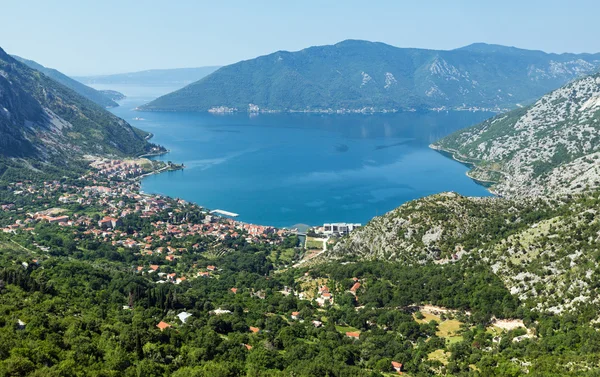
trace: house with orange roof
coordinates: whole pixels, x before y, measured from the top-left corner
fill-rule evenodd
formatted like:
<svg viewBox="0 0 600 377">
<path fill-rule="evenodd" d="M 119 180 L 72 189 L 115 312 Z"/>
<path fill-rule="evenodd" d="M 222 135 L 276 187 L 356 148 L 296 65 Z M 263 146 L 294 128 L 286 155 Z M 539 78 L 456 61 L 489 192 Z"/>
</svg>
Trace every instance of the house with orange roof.
<svg viewBox="0 0 600 377">
<path fill-rule="evenodd" d="M 358 282 L 357 282 L 350 288 L 350 292 L 354 294 L 355 296 L 357 291 L 361 286 L 362 285 Z"/>
<path fill-rule="evenodd" d="M 399 374 L 402 374 L 402 371 L 401 371 L 403 364 L 395 361 L 392 361 L 391 364 L 392 364 L 392 368 Z"/>
<path fill-rule="evenodd" d="M 237 294 L 238 289 L 234 287 L 230 289 L 234 294 Z"/>
<path fill-rule="evenodd" d="M 346 332 L 346 336 L 354 339 L 359 339 L 360 335 L 360 333 L 358 332 Z"/>
<path fill-rule="evenodd" d="M 300 313 L 296 311 L 294 312 L 292 312 L 291 317 L 292 319 L 297 320 L 299 316 Z"/>
<path fill-rule="evenodd" d="M 159 269 L 159 265 L 150 265 L 150 268 L 153 272 L 158 270 Z"/>
<path fill-rule="evenodd" d="M 250 325 L 249 329 L 252 333 L 256 333 L 255 334 L 260 332 L 260 328 L 251 326 Z"/>
<path fill-rule="evenodd" d="M 166 329 L 171 327 L 171 325 L 163 321 L 160 321 L 156 326 L 162 331 L 164 331 Z"/>
</svg>

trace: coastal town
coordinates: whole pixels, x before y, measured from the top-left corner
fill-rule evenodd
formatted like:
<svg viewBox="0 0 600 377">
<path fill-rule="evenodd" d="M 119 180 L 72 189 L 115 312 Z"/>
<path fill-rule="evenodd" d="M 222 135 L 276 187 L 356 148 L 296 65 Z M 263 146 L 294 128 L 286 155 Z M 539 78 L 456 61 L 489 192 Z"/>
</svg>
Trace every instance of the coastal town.
<svg viewBox="0 0 600 377">
<path fill-rule="evenodd" d="M 273 245 L 281 244 L 285 238 L 296 234 L 297 230 L 283 229 L 246 223 L 226 217 L 192 203 L 159 195 L 144 194 L 140 190 L 139 179 L 147 175 L 166 170 L 168 166 L 145 159 L 131 160 L 114 160 L 102 159 L 91 162 L 91 170 L 76 180 L 58 180 L 36 183 L 27 181 L 11 183 L 8 188 L 18 201 L 1 205 L 2 232 L 12 234 L 35 233 L 37 224 L 57 225 L 60 229 L 71 231 L 76 240 L 92 240 L 137 253 L 148 258 L 155 266 L 159 260 L 166 264 L 175 262 L 189 252 L 200 251 L 225 254 L 227 248 L 236 249 L 241 243 Z M 140 271 L 146 267 L 139 266 Z"/>
</svg>

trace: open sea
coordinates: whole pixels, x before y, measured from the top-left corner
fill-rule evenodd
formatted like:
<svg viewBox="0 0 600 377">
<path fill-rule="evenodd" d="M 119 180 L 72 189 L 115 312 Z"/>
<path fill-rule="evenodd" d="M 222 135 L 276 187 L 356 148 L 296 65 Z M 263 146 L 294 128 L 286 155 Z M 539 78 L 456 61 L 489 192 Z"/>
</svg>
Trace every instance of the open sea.
<svg viewBox="0 0 600 377">
<path fill-rule="evenodd" d="M 383 214 L 410 200 L 443 191 L 452 191 L 471 196 L 487 196 L 489 191 L 466 176 L 467 167 L 429 148 L 429 144 L 457 130 L 477 123 L 493 115 L 489 113 L 448 112 L 407 113 L 374 115 L 248 114 L 213 115 L 206 113 L 176 113 L 136 112 L 134 108 L 176 88 L 115 85 L 93 85 L 98 89 L 118 90 L 128 96 L 119 107 L 110 110 L 133 125 L 155 135 L 152 141 L 168 148 L 170 153 L 156 158 L 185 164 L 185 170 L 150 176 L 142 181 L 142 191 L 181 198 L 211 209 L 219 209 L 240 214 L 238 220 L 259 224 L 287 227 L 297 224 L 321 225 L 327 222 L 341 222 L 366 223 L 374 216 Z"/>
</svg>

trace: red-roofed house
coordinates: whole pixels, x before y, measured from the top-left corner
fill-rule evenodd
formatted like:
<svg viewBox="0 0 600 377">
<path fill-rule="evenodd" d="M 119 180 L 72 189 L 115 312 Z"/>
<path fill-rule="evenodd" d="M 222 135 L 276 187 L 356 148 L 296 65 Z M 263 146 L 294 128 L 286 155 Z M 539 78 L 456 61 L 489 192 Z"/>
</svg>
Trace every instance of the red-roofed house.
<svg viewBox="0 0 600 377">
<path fill-rule="evenodd" d="M 401 370 L 403 365 L 404 364 L 394 361 L 391 362 L 391 363 L 394 370 L 400 374 L 402 374 Z"/>
<path fill-rule="evenodd" d="M 229 289 L 235 294 L 237 294 L 237 291 L 238 289 L 234 287 L 234 288 Z"/>
<path fill-rule="evenodd" d="M 354 339 L 359 339 L 360 335 L 360 333 L 358 332 L 346 332 L 346 336 L 347 336 Z"/>
<path fill-rule="evenodd" d="M 357 290 L 361 287 L 361 284 L 358 282 L 357 282 L 351 287 L 350 292 L 353 292 L 351 293 L 356 294 Z"/>
<path fill-rule="evenodd" d="M 261 330 L 257 327 L 254 327 L 250 326 L 249 329 L 252 333 L 259 333 L 260 331 Z"/>
<path fill-rule="evenodd" d="M 157 326 L 161 331 L 165 331 L 164 330 L 171 327 L 171 325 L 163 321 L 162 321 L 158 323 Z"/>
</svg>

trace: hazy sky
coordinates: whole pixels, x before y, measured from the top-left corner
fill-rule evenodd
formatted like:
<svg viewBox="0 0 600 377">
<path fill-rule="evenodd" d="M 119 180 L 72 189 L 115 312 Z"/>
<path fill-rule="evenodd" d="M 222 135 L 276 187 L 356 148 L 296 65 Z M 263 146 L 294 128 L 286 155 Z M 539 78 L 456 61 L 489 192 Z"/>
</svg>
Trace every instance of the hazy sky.
<svg viewBox="0 0 600 377">
<path fill-rule="evenodd" d="M 223 65 L 280 50 L 297 50 L 314 45 L 331 44 L 346 39 L 361 39 L 384 42 L 395 46 L 450 49 L 476 42 L 494 43 L 553 52 L 600 52 L 600 24 L 597 19 L 600 9 L 600 1 L 596 0 L 481 0 L 397 1 L 311 0 L 248 1 L 136 0 L 6 0 L 0 7 L 0 46 L 10 53 L 22 56 L 72 75 L 125 72 L 156 68 L 193 67 L 211 65 Z"/>
</svg>

